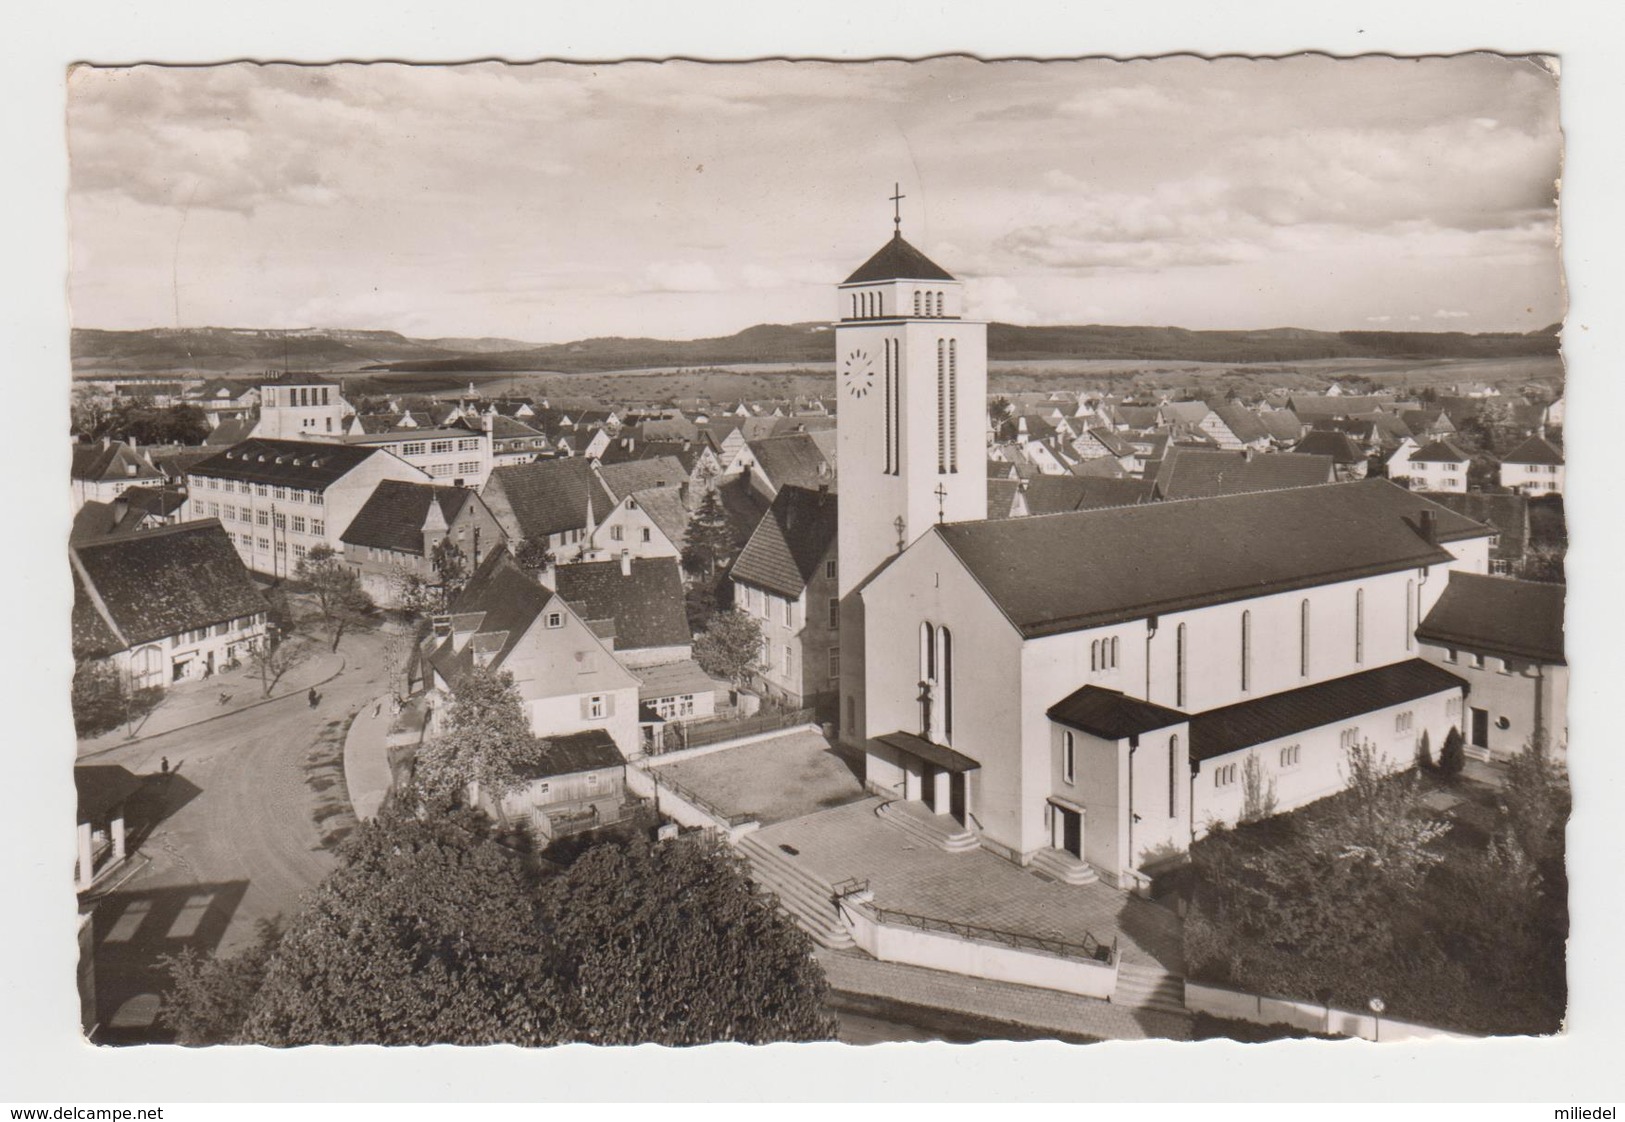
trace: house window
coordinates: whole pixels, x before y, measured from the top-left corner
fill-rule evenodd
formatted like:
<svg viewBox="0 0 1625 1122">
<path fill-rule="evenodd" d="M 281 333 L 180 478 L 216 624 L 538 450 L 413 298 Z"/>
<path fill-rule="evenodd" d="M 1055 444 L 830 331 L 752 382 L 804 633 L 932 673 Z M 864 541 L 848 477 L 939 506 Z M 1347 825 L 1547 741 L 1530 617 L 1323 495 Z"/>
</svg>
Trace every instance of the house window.
<svg viewBox="0 0 1625 1122">
<path fill-rule="evenodd" d="M 260 497 L 267 497 L 269 493 L 268 485 L 261 483 L 256 483 L 254 486 L 255 494 Z"/>
<path fill-rule="evenodd" d="M 422 442 L 410 442 L 401 445 L 401 454 L 404 456 L 419 456 L 424 454 L 426 445 Z"/>
<path fill-rule="evenodd" d="M 1075 782 L 1075 736 L 1071 730 L 1065 730 L 1062 736 L 1062 777 L 1064 782 L 1070 785 Z"/>
<path fill-rule="evenodd" d="M 317 519 L 312 519 L 310 523 L 310 530 L 311 534 L 320 536 L 325 534 L 325 524 L 323 520 Z"/>
<path fill-rule="evenodd" d="M 1459 653 L 1457 649 L 1448 647 L 1445 651 L 1444 658 L 1447 663 L 1456 664 L 1459 660 Z"/>
<path fill-rule="evenodd" d="M 831 647 L 828 653 L 828 673 L 830 679 L 835 680 L 839 678 L 840 668 L 839 648 Z"/>
<path fill-rule="evenodd" d="M 465 438 L 457 440 L 457 451 L 478 451 L 480 442 L 477 438 Z"/>
<path fill-rule="evenodd" d="M 837 573 L 837 562 L 833 559 L 829 559 L 824 562 L 824 575 L 826 579 L 831 580 L 836 579 Z"/>
<path fill-rule="evenodd" d="M 203 516 L 205 512 L 205 505 L 202 501 L 194 500 L 190 504 L 193 514 L 199 517 Z"/>
<path fill-rule="evenodd" d="M 1403 711 L 1395 715 L 1395 734 L 1403 734 L 1411 731 L 1413 727 L 1414 717 L 1413 711 Z"/>
<path fill-rule="evenodd" d="M 426 469 L 429 475 L 436 477 L 448 477 L 452 475 L 454 470 L 453 465 L 446 463 L 436 463 L 429 465 Z"/>
<path fill-rule="evenodd" d="M 296 502 L 304 502 L 306 493 L 299 489 L 295 489 L 289 488 L 289 501 Z"/>
<path fill-rule="evenodd" d="M 274 486 L 272 489 L 272 497 L 278 500 L 284 500 L 286 497 L 286 488 L 281 486 Z"/>
<path fill-rule="evenodd" d="M 284 530 L 287 528 L 287 516 L 282 513 L 275 513 L 273 516 L 273 524 L 275 529 Z"/>
<path fill-rule="evenodd" d="M 269 551 L 271 547 L 271 538 L 261 538 L 254 543 L 254 548 L 258 549 L 261 553 L 265 553 Z"/>
<path fill-rule="evenodd" d="M 208 512 L 210 517 L 219 517 L 220 513 L 220 504 L 212 502 L 208 504 Z"/>
<path fill-rule="evenodd" d="M 1358 727 L 1351 727 L 1341 731 L 1340 736 L 1340 746 L 1345 752 L 1358 746 L 1360 742 Z"/>
<path fill-rule="evenodd" d="M 1301 745 L 1295 744 L 1281 748 L 1279 753 L 1280 767 L 1284 769 L 1297 766 L 1301 759 Z"/>
<path fill-rule="evenodd" d="M 224 519 L 228 521 L 236 520 L 237 508 L 231 504 L 224 505 Z"/>
<path fill-rule="evenodd" d="M 793 672 L 793 647 L 787 643 L 783 648 L 781 665 L 783 674 L 789 677 Z"/>
<path fill-rule="evenodd" d="M 793 616 L 794 602 L 786 598 L 783 602 L 783 624 L 787 629 L 793 625 Z"/>
<path fill-rule="evenodd" d="M 302 516 L 294 516 L 292 520 L 292 528 L 294 532 L 301 533 L 306 532 L 306 519 Z"/>
<path fill-rule="evenodd" d="M 270 516 L 268 511 L 262 509 L 255 512 L 255 520 L 258 525 L 263 526 L 269 526 L 270 522 Z"/>
<path fill-rule="evenodd" d="M 605 715 L 605 699 L 603 695 L 591 695 L 588 700 L 588 715 L 589 719 L 602 719 Z"/>
<path fill-rule="evenodd" d="M 839 630 L 839 600 L 831 597 L 828 601 L 828 627 L 832 630 Z"/>
<path fill-rule="evenodd" d="M 279 554 L 286 554 L 287 550 L 287 543 L 283 540 L 278 539 L 275 543 L 275 552 Z"/>
<path fill-rule="evenodd" d="M 461 475 L 467 476 L 478 474 L 480 467 L 479 461 L 466 461 L 457 463 L 457 472 Z"/>
<path fill-rule="evenodd" d="M 562 612 L 547 612 L 545 626 L 550 629 L 558 629 L 564 627 L 564 618 Z"/>
<path fill-rule="evenodd" d="M 641 529 L 641 541 L 646 544 L 652 542 L 652 533 L 650 528 L 646 527 Z"/>
<path fill-rule="evenodd" d="M 322 505 L 325 500 L 321 492 L 312 491 L 309 496 L 309 502 L 313 505 Z"/>
<path fill-rule="evenodd" d="M 443 454 L 452 452 L 454 448 L 453 442 L 449 440 L 436 440 L 429 443 L 429 454 Z"/>
<path fill-rule="evenodd" d="M 306 546 L 302 544 L 295 544 L 293 550 L 294 556 L 297 563 L 301 563 L 305 560 L 307 552 Z"/>
<path fill-rule="evenodd" d="M 623 527 L 619 525 L 611 526 L 611 532 L 610 536 L 612 541 L 619 542 L 624 540 L 624 532 Z"/>
</svg>

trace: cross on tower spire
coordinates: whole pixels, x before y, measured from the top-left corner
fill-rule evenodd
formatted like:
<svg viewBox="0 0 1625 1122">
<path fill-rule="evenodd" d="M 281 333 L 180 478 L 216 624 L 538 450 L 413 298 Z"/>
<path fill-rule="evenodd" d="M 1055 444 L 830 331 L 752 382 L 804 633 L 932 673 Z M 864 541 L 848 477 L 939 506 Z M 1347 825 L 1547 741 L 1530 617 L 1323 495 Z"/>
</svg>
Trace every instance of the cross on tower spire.
<svg viewBox="0 0 1625 1122">
<path fill-rule="evenodd" d="M 895 236 L 900 237 L 900 201 L 906 197 L 900 191 L 900 184 L 894 182 L 894 195 L 889 198 L 894 204 L 894 214 Z"/>
</svg>

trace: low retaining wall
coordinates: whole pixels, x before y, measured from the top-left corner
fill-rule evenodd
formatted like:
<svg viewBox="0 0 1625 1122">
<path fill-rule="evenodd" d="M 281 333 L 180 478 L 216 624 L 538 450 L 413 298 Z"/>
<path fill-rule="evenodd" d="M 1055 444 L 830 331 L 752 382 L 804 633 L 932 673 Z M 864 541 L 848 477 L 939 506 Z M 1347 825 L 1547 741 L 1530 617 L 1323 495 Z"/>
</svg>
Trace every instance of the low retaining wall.
<svg viewBox="0 0 1625 1122">
<path fill-rule="evenodd" d="M 1106 1000 L 1115 991 L 1117 976 L 1115 965 L 1074 958 L 901 925 L 879 923 L 860 894 L 842 899 L 839 910 L 857 945 L 877 960 L 903 963 L 971 977 L 1000 981 Z"/>
<path fill-rule="evenodd" d="M 818 734 L 822 731 L 818 725 L 809 723 L 789 726 L 769 731 L 742 736 L 737 738 L 658 754 L 646 755 L 637 762 L 648 767 L 660 767 L 720 751 L 743 746 L 796 733 L 806 732 Z"/>
<path fill-rule="evenodd" d="M 1192 1012 L 1268 1025 L 1283 1024 L 1308 1031 L 1386 1042 L 1425 1039 L 1476 1039 L 1473 1035 L 1361 1013 L 1283 998 L 1263 996 L 1187 980 L 1185 984 L 1185 1005 Z"/>
<path fill-rule="evenodd" d="M 656 780 L 645 767 L 634 764 L 626 767 L 626 784 L 629 791 L 641 798 L 656 800 L 659 812 L 685 827 L 717 830 L 724 834 L 730 843 L 736 843 L 739 838 L 760 828 L 760 822 L 752 821 L 732 825 L 691 802 L 664 784 L 660 784 L 656 794 Z"/>
</svg>

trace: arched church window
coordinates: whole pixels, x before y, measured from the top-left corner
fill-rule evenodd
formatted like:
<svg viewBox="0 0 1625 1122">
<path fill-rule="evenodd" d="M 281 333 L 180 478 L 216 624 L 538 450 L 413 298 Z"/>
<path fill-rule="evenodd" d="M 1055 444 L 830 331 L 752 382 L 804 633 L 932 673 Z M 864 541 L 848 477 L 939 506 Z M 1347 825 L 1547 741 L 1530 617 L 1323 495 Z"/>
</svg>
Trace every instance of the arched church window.
<svg viewBox="0 0 1625 1122">
<path fill-rule="evenodd" d="M 896 456 L 896 450 L 893 440 L 893 415 L 895 407 L 894 397 L 892 340 L 883 340 L 884 421 L 885 425 L 885 474 L 894 474 Z"/>
<path fill-rule="evenodd" d="M 940 662 L 939 668 L 939 691 L 941 699 L 942 729 L 943 742 L 951 745 L 953 734 L 953 665 L 951 632 L 944 626 L 939 629 L 938 649 Z"/>
<path fill-rule="evenodd" d="M 1175 659 L 1176 663 L 1176 688 L 1175 692 L 1176 706 L 1182 708 L 1186 705 L 1186 669 L 1187 647 L 1187 625 L 1181 622 L 1176 629 Z"/>
<path fill-rule="evenodd" d="M 1415 580 L 1409 580 L 1406 586 L 1405 641 L 1405 648 L 1408 652 L 1413 649 L 1415 625 Z"/>
<path fill-rule="evenodd" d="M 1363 589 L 1357 589 L 1355 595 L 1355 605 L 1354 632 L 1355 652 L 1354 657 L 1356 664 L 1364 662 L 1364 602 Z"/>
<path fill-rule="evenodd" d="M 1179 736 L 1175 734 L 1170 737 L 1168 748 L 1168 811 L 1170 819 L 1177 816 L 1177 760 L 1179 745 Z"/>
<path fill-rule="evenodd" d="M 1241 617 L 1240 646 L 1240 686 L 1243 691 L 1250 690 L 1251 646 L 1251 618 L 1250 611 L 1244 610 Z"/>
<path fill-rule="evenodd" d="M 1119 637 L 1112 637 L 1110 640 L 1110 653 L 1109 666 L 1114 669 L 1118 667 L 1119 651 Z"/>
<path fill-rule="evenodd" d="M 1096 640 L 1091 643 L 1090 656 L 1090 671 L 1094 672 L 1101 669 L 1100 662 L 1101 644 L 1101 640 Z"/>
</svg>

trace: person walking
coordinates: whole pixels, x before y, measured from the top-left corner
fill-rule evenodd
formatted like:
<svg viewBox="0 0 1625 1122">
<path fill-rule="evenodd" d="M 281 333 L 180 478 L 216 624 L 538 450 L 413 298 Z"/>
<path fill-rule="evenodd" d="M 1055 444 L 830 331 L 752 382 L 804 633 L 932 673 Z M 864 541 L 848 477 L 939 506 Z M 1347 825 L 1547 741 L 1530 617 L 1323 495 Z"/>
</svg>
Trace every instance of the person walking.
<svg viewBox="0 0 1625 1122">
<path fill-rule="evenodd" d="M 313 686 L 309 689 L 308 698 L 309 708 L 316 708 L 319 698 L 316 688 Z"/>
<path fill-rule="evenodd" d="M 161 773 L 166 779 L 170 772 L 170 765 L 167 756 L 161 757 Z"/>
</svg>

